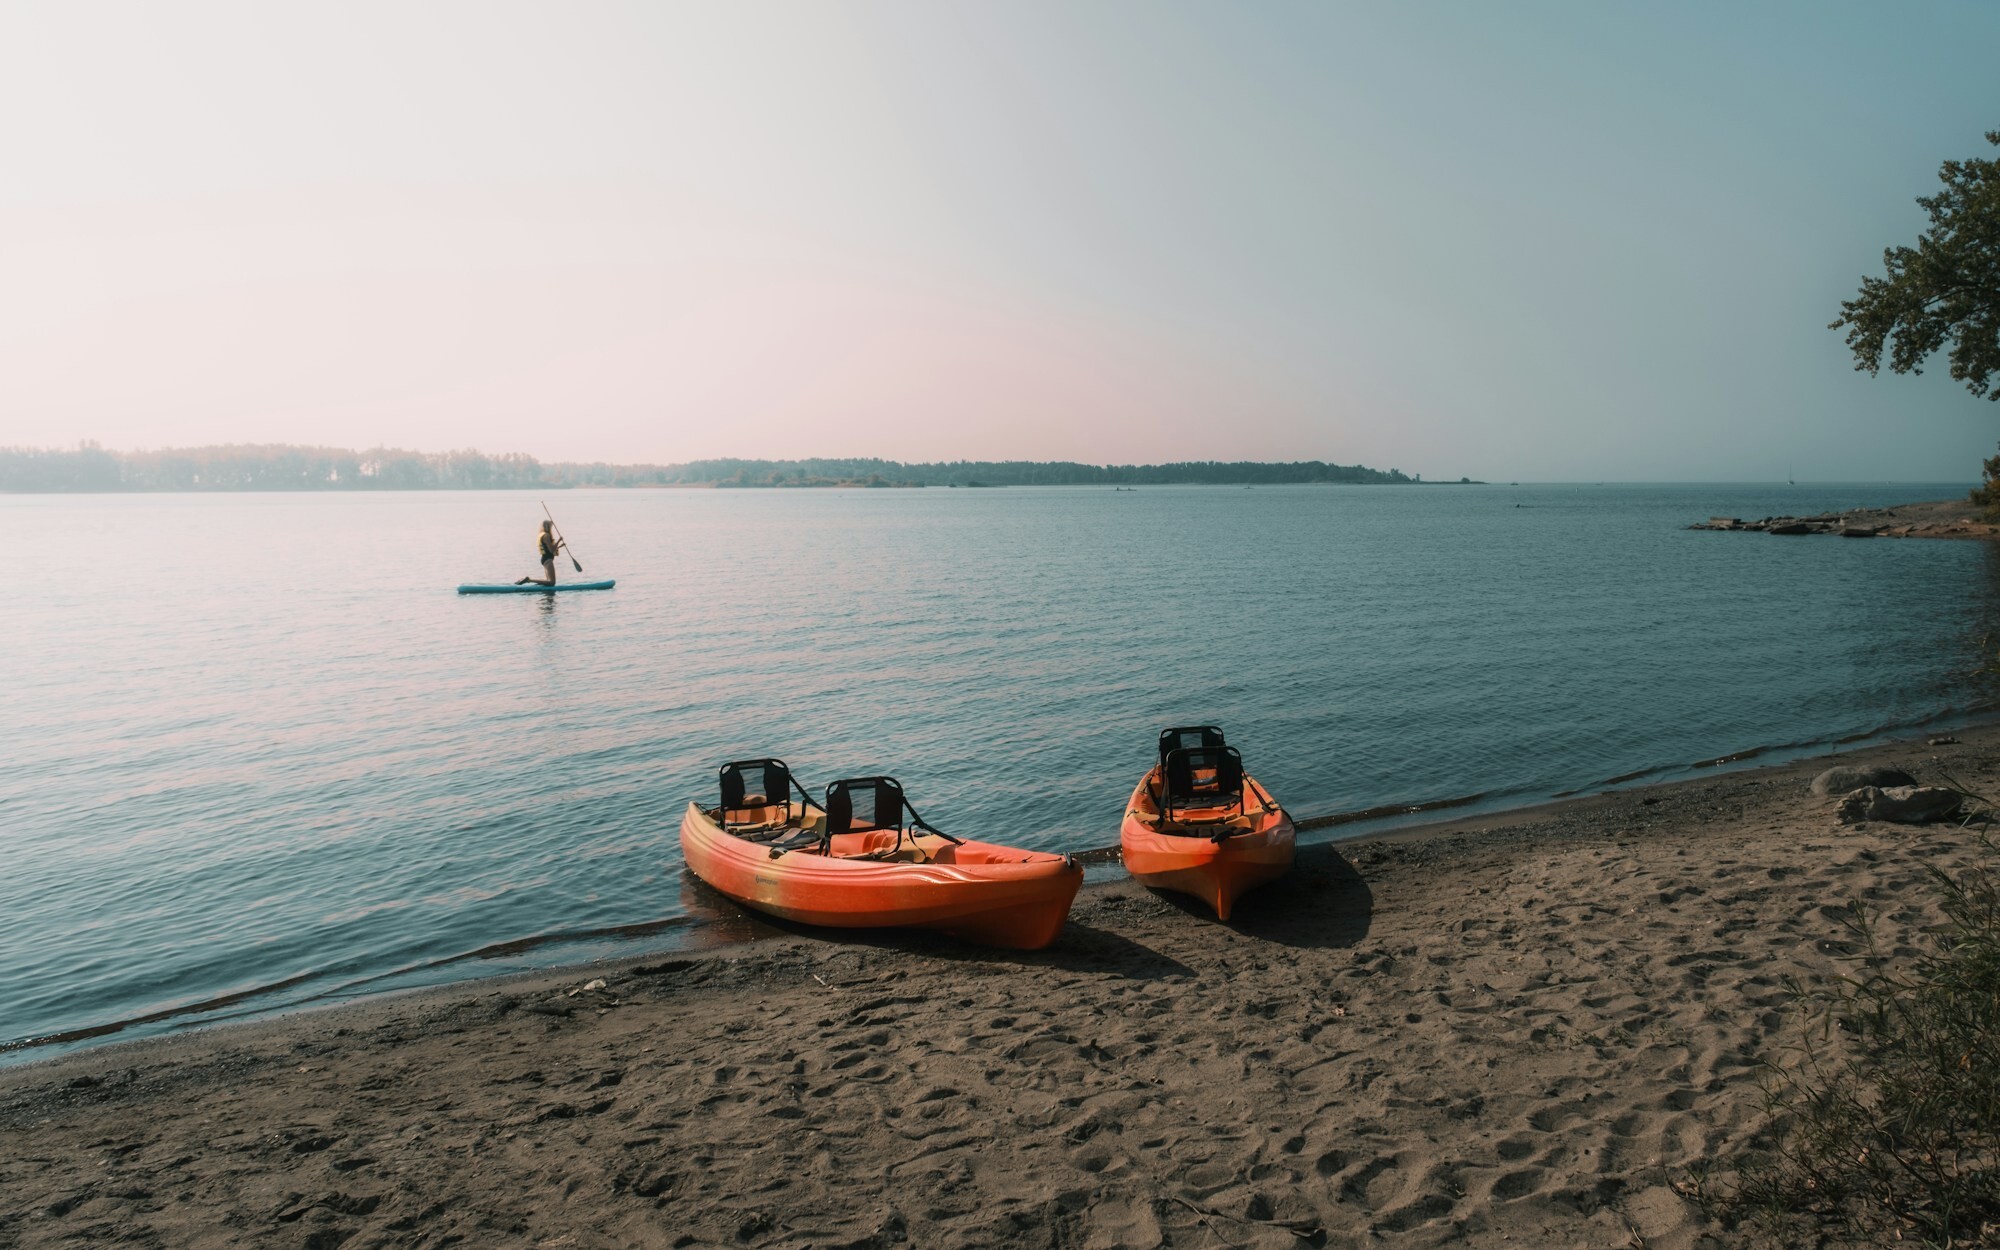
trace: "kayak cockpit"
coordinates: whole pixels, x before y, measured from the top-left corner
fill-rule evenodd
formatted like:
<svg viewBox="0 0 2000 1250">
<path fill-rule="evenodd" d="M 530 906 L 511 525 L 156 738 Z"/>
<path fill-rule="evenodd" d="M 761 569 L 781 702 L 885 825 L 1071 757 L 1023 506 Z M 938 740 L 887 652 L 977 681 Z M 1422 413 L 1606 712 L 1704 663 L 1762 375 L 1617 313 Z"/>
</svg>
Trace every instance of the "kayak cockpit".
<svg viewBox="0 0 2000 1250">
<path fill-rule="evenodd" d="M 1200 831 L 1200 836 L 1225 837 L 1257 830 L 1261 818 L 1277 808 L 1274 800 L 1245 773 L 1239 751 L 1227 745 L 1222 730 L 1213 725 L 1170 728 L 1158 735 L 1158 763 L 1143 782 L 1146 804 L 1135 803 L 1132 815 L 1146 825 Z"/>
<path fill-rule="evenodd" d="M 828 784 L 824 804 L 816 803 L 782 760 L 768 758 L 727 763 L 719 770 L 720 804 L 703 812 L 727 835 L 768 848 L 773 858 L 791 851 L 837 859 L 955 865 L 1019 863 L 1057 857 L 962 839 L 930 826 L 909 802 L 898 780 L 885 776 L 845 779 Z"/>
<path fill-rule="evenodd" d="M 1120 850 L 1128 871 L 1147 886 L 1190 895 L 1213 907 L 1219 919 L 1227 920 L 1236 897 L 1285 873 L 1294 859 L 1295 828 L 1285 811 L 1262 785 L 1244 771 L 1239 754 L 1224 742 L 1221 730 L 1211 725 L 1169 729 L 1160 734 L 1158 760 L 1135 786 L 1121 827 Z"/>
<path fill-rule="evenodd" d="M 711 814 L 726 833 L 754 839 L 754 835 L 818 822 L 824 815 L 784 762 L 774 757 L 726 763 L 719 771 L 720 804 Z"/>
<path fill-rule="evenodd" d="M 820 853 L 841 858 L 869 859 L 909 863 L 954 863 L 965 841 L 929 825 L 909 802 L 899 782 L 888 776 L 840 779 L 827 785 L 825 793 L 826 831 Z"/>
</svg>

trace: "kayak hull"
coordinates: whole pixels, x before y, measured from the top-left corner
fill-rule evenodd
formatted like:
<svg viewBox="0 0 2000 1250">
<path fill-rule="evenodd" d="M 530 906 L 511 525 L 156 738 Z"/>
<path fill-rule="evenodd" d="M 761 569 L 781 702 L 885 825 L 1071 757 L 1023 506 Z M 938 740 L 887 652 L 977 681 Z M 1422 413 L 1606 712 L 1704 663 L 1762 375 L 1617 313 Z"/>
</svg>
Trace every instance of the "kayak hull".
<svg viewBox="0 0 2000 1250">
<path fill-rule="evenodd" d="M 615 579 L 606 579 L 601 581 L 561 583 L 551 586 L 535 584 L 464 584 L 457 587 L 457 593 L 462 595 L 483 594 L 516 594 L 539 593 L 546 594 L 573 591 L 608 590 L 615 586 Z"/>
<path fill-rule="evenodd" d="M 685 862 L 693 874 L 739 904 L 789 920 L 834 928 L 913 928 L 939 932 L 975 943 L 1013 949 L 1041 949 L 1057 939 L 1083 877 L 1083 868 L 1066 856 L 967 840 L 956 846 L 930 833 L 918 837 L 925 858 L 852 858 L 895 849 L 896 833 L 888 830 L 834 836 L 831 855 L 793 849 L 772 857 L 769 846 L 724 831 L 711 813 L 691 801 L 681 822 L 680 839 Z M 825 815 L 813 806 L 791 826 L 819 828 Z"/>
<path fill-rule="evenodd" d="M 1294 862 L 1296 833 L 1289 816 L 1254 778 L 1244 777 L 1246 812 L 1240 816 L 1201 823 L 1205 817 L 1222 815 L 1196 810 L 1180 814 L 1192 818 L 1190 823 L 1163 823 L 1154 795 L 1157 767 L 1142 778 L 1130 798 L 1121 828 L 1121 849 L 1127 872 L 1146 886 L 1192 896 L 1213 908 L 1219 920 L 1228 920 L 1236 900 L 1245 894 L 1284 875 Z"/>
</svg>

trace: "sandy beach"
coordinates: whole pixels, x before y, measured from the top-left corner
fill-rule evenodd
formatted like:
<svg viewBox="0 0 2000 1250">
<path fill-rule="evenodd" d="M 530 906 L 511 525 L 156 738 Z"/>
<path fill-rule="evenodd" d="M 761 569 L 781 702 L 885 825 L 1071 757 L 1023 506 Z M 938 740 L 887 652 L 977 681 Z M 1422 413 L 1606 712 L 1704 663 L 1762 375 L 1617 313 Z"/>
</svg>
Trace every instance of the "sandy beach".
<svg viewBox="0 0 2000 1250">
<path fill-rule="evenodd" d="M 1098 869 L 1054 948 L 1025 956 L 916 937 L 831 938 L 797 931 L 708 955 L 655 958 L 448 988 L 90 1051 L 0 1072 L 0 1246 L 654 1246 L 917 1247 L 1686 1246 L 1732 1244 L 1689 1197 L 1691 1170 L 1741 1147 L 1761 1125 L 1760 1060 L 1777 1057 L 1797 1026 L 1785 979 L 1826 977 L 1850 950 L 1840 914 L 1852 899 L 1878 908 L 1890 939 L 1936 918 L 1922 865 L 1954 866 L 1979 853 L 1976 834 L 1953 826 L 1843 825 L 1807 782 L 1835 759 L 1820 757 L 1306 849 L 1290 877 L 1245 901 L 1227 926 Z M 2000 726 L 1933 747 L 1921 739 L 1841 755 L 2000 794 Z"/>
</svg>

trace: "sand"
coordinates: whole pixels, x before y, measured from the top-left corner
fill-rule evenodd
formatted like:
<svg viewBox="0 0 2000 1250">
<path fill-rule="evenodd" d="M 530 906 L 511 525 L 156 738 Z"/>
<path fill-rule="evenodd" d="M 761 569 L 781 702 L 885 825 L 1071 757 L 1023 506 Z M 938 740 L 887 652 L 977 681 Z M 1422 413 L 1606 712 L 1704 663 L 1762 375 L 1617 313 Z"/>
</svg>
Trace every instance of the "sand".
<svg viewBox="0 0 2000 1250">
<path fill-rule="evenodd" d="M 98 1050 L 0 1072 L 0 1245 L 970 1247 L 1689 1246 L 1731 1243 L 1689 1197 L 1691 1170 L 1741 1147 L 1761 1125 L 1760 1060 L 1779 1055 L 1796 1027 L 1785 978 L 1825 978 L 1851 950 L 1839 913 L 1857 897 L 1883 912 L 1890 939 L 1936 916 L 1921 866 L 1961 864 L 1979 853 L 1975 834 L 1954 827 L 1842 826 L 1806 785 L 1824 758 L 1449 823 L 1389 839 L 1307 847 L 1288 879 L 1244 900 L 1230 926 L 1099 870 L 1055 948 L 1024 956 L 918 937 L 836 940 L 795 930 L 718 954 L 649 959 L 455 987 Z M 1986 728 L 1953 745 L 1898 744 L 1852 754 L 2000 794 L 2000 729 Z"/>
</svg>

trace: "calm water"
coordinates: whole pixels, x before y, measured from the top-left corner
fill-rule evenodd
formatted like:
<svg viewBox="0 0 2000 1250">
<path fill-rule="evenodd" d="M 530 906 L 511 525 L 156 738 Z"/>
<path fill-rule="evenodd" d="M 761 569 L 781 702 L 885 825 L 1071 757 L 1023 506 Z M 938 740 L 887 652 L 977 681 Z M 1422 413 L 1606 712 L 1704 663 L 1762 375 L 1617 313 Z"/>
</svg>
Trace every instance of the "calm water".
<svg viewBox="0 0 2000 1250">
<path fill-rule="evenodd" d="M 720 909 L 683 877 L 675 837 L 680 812 L 725 759 L 780 754 L 809 782 L 887 771 L 947 831 L 1077 851 L 1113 844 L 1123 801 L 1165 723 L 1221 723 L 1257 774 L 1301 817 L 1462 796 L 1508 805 L 1769 746 L 1793 751 L 1985 711 L 1994 692 L 1971 674 L 2000 611 L 2000 555 L 1986 545 L 1692 533 L 1681 527 L 1714 513 L 1750 517 L 1947 496 L 1963 485 L 1884 487 L 1212 488 L 570 493 L 549 499 L 590 575 L 620 579 L 612 593 L 460 599 L 454 585 L 528 573 L 537 500 L 516 494 L 8 497 L 0 511 L 30 587 L 4 601 L 6 709 L 0 741 L 0 1043 L 121 1022 L 241 994 L 239 1003 L 128 1028 L 120 1037 L 397 986 L 714 936 Z"/>
</svg>

